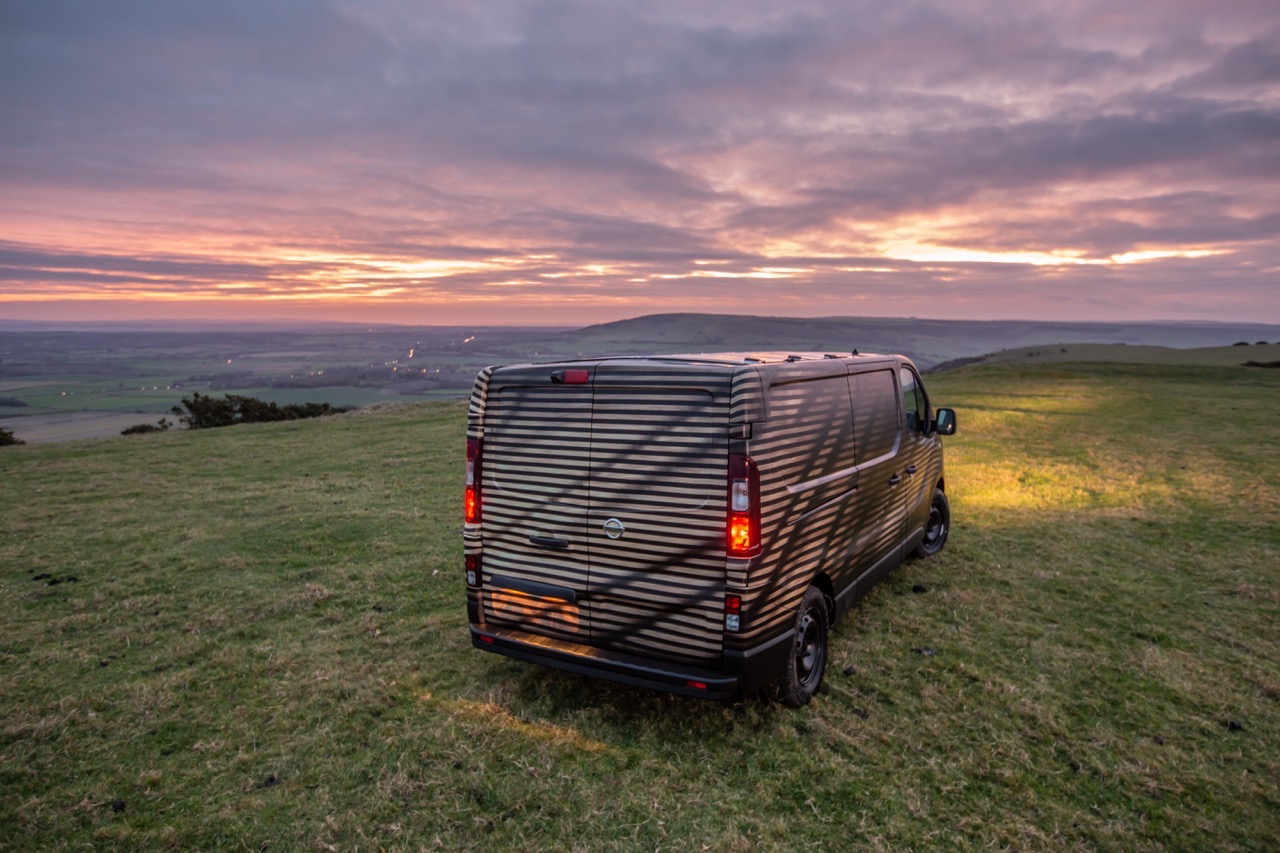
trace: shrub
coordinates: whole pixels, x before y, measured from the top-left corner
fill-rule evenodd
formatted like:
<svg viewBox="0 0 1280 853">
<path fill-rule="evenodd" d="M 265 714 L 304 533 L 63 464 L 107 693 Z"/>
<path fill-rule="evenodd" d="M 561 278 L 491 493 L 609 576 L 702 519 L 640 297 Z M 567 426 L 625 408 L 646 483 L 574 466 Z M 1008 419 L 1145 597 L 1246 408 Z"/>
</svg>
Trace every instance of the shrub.
<svg viewBox="0 0 1280 853">
<path fill-rule="evenodd" d="M 313 403 L 281 405 L 256 398 L 237 395 L 224 395 L 223 399 L 215 399 L 197 392 L 191 397 L 183 397 L 181 407 L 175 406 L 171 411 L 190 429 L 198 429 L 228 426 L 238 423 L 259 423 L 312 418 L 349 411 L 350 407 L 334 407 L 327 403 Z"/>
<path fill-rule="evenodd" d="M 233 403 L 227 398 L 220 400 L 195 392 L 192 397 L 183 397 L 181 406 L 175 406 L 170 410 L 190 429 L 198 429 L 228 426 L 235 423 L 235 411 Z"/>
<path fill-rule="evenodd" d="M 11 431 L 0 428 L 0 446 L 4 446 L 25 444 L 25 442 L 14 435 Z"/>
<path fill-rule="evenodd" d="M 122 430 L 121 434 L 125 435 L 142 434 L 155 432 L 166 431 L 173 425 L 166 418 L 162 417 L 155 424 L 145 423 L 134 425 Z"/>
</svg>

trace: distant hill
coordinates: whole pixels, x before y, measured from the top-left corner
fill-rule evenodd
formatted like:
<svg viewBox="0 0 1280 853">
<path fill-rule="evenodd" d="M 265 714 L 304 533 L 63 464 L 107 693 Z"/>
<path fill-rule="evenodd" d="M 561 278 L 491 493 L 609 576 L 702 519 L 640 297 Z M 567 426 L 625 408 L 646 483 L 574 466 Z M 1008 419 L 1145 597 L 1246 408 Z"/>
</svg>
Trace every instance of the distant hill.
<svg viewBox="0 0 1280 853">
<path fill-rule="evenodd" d="M 1257 324 L 1191 323 L 1068 323 L 1025 321 L 959 321 L 928 319 L 831 317 L 807 318 L 680 313 L 651 315 L 559 333 L 538 341 L 543 354 L 659 353 L 663 352 L 763 350 L 894 352 L 909 355 L 924 369 L 958 359 L 1023 348 L 1041 349 L 1060 344 L 1116 344 L 1178 348 L 1229 346 L 1237 342 L 1280 341 L 1280 326 Z"/>
<path fill-rule="evenodd" d="M 1270 367 L 1280 362 L 1280 342 L 1261 344 L 1184 348 L 1115 344 L 1071 344 L 1021 347 L 938 365 L 938 370 L 978 363 L 999 364 L 1061 362 L 1109 362 L 1116 363 L 1207 366 L 1239 366 L 1252 362 L 1254 366 Z"/>
</svg>

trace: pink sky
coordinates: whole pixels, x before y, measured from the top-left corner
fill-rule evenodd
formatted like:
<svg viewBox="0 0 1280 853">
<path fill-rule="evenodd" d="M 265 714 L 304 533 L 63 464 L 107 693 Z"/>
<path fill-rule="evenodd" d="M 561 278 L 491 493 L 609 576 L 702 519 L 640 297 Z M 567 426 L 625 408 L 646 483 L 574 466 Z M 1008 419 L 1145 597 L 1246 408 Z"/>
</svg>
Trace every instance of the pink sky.
<svg viewBox="0 0 1280 853">
<path fill-rule="evenodd" d="M 238 318 L 423 323 L 590 323 L 670 310 L 770 314 L 1105 320 L 1180 319 L 1280 322 L 1280 6 L 1273 2 L 974 2 L 958 5 L 867 2 L 548 2 L 404 4 L 395 0 L 85 4 L 49 0 L 0 8 L 0 319 L 84 320 Z"/>
</svg>

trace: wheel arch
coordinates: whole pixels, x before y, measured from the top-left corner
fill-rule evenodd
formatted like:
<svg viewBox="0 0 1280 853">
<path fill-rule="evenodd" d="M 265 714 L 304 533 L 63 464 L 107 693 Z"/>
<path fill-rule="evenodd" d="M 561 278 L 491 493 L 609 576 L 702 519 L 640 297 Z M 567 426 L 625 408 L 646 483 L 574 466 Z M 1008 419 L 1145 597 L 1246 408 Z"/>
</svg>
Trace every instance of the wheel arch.
<svg viewBox="0 0 1280 853">
<path fill-rule="evenodd" d="M 817 587 L 823 595 L 827 613 L 829 626 L 834 623 L 836 614 L 836 598 L 834 584 L 828 575 L 824 572 L 818 572 L 811 581 L 811 585 Z"/>
</svg>

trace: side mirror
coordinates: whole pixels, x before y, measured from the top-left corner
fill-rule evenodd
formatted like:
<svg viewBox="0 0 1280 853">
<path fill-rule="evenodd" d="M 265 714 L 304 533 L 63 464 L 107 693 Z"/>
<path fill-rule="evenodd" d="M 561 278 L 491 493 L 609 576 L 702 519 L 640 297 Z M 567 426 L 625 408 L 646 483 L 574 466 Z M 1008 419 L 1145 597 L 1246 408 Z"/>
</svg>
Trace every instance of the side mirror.
<svg viewBox="0 0 1280 853">
<path fill-rule="evenodd" d="M 950 408 L 940 408 L 936 410 L 936 415 L 934 426 L 936 433 L 940 435 L 952 435 L 956 432 L 957 424 L 956 412 Z"/>
</svg>

